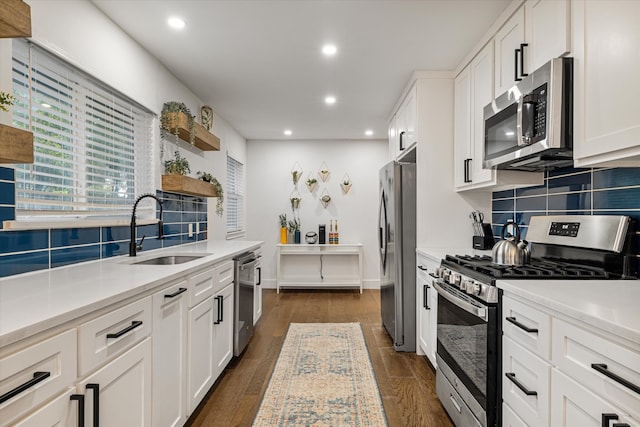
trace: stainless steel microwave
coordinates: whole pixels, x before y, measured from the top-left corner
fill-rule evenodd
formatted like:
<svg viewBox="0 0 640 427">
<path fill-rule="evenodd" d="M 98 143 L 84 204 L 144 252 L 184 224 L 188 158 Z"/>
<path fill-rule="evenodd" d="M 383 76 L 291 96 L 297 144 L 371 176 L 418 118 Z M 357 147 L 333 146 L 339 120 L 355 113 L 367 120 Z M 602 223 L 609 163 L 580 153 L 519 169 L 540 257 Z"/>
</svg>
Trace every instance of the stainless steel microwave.
<svg viewBox="0 0 640 427">
<path fill-rule="evenodd" d="M 484 152 L 483 167 L 490 168 L 536 171 L 545 170 L 573 165 L 573 58 L 555 58 L 524 78 L 484 108 Z"/>
</svg>

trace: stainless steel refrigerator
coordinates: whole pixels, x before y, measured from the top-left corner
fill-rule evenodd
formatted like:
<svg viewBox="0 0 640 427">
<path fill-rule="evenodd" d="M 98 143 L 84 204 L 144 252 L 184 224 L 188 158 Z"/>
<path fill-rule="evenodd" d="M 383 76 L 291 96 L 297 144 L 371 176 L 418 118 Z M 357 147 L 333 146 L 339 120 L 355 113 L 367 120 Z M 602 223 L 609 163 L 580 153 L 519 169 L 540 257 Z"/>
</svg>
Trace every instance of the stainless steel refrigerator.
<svg viewBox="0 0 640 427">
<path fill-rule="evenodd" d="M 380 171 L 380 194 L 379 227 L 378 233 L 381 265 L 380 271 L 381 281 L 381 316 L 383 325 L 393 341 L 395 350 L 411 352 L 416 350 L 416 207 L 416 162 L 393 161 L 384 166 Z"/>
</svg>

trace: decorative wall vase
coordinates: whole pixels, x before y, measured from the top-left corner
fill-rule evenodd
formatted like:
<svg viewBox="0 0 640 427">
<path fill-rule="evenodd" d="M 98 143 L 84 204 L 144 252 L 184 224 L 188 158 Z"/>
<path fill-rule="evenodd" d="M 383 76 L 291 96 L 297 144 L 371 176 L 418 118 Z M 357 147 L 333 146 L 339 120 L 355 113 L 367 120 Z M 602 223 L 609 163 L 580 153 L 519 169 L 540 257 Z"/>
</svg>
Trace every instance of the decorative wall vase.
<svg viewBox="0 0 640 427">
<path fill-rule="evenodd" d="M 302 175 L 303 171 L 299 164 L 296 162 L 293 167 L 291 171 L 292 180 L 294 185 L 297 185 Z"/>
<path fill-rule="evenodd" d="M 347 194 L 349 191 L 352 185 L 352 183 L 348 174 L 345 174 L 343 178 L 342 179 L 341 184 L 340 184 L 344 194 Z"/>
<path fill-rule="evenodd" d="M 290 201 L 292 210 L 298 209 L 300 205 L 301 199 L 301 197 L 297 190 L 293 190 L 290 196 Z"/>
<path fill-rule="evenodd" d="M 300 230 L 295 230 L 294 233 L 294 243 L 296 244 L 300 244 L 301 242 L 301 234 Z"/>
<path fill-rule="evenodd" d="M 320 200 L 323 205 L 325 209 L 331 201 L 331 197 L 326 190 L 323 193 L 323 194 L 320 199 Z"/>
<path fill-rule="evenodd" d="M 306 181 L 306 185 L 309 191 L 309 192 L 313 192 L 315 189 L 317 185 L 317 179 L 309 175 L 308 179 Z"/>
<path fill-rule="evenodd" d="M 326 164 L 326 163 L 323 162 L 318 172 L 319 175 L 323 182 L 326 182 L 330 174 L 330 172 Z"/>
<path fill-rule="evenodd" d="M 287 227 L 281 227 L 280 230 L 280 244 L 287 244 Z"/>
</svg>

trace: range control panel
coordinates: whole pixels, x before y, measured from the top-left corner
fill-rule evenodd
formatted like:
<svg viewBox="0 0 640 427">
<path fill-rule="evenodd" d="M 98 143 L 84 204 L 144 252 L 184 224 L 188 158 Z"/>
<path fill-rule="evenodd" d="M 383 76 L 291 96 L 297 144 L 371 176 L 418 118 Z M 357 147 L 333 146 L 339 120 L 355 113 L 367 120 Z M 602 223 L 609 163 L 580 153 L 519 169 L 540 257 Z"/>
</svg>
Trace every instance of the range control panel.
<svg viewBox="0 0 640 427">
<path fill-rule="evenodd" d="M 580 225 L 580 222 L 552 222 L 549 231 L 549 236 L 556 236 L 577 237 Z"/>
</svg>

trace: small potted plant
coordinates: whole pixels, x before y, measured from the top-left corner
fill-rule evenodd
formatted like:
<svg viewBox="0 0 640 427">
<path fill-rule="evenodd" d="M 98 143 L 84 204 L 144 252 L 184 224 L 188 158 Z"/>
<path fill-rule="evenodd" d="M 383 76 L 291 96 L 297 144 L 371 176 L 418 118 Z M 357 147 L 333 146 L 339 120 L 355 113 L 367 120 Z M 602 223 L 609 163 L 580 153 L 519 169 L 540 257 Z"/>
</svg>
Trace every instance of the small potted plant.
<svg viewBox="0 0 640 427">
<path fill-rule="evenodd" d="M 15 101 L 15 97 L 12 94 L 1 91 L 0 92 L 0 111 L 4 111 L 8 113 L 9 109 L 8 107 L 13 105 Z"/>
<path fill-rule="evenodd" d="M 301 176 L 301 172 L 297 170 L 292 170 L 291 172 L 292 176 L 292 180 L 294 185 L 297 184 Z"/>
<path fill-rule="evenodd" d="M 327 194 L 326 194 L 321 197 L 321 201 L 327 204 L 331 201 L 331 196 Z"/>
<path fill-rule="evenodd" d="M 293 220 L 289 220 L 288 225 L 289 223 L 289 232 L 294 234 L 294 243 L 296 244 L 300 244 L 301 242 L 301 238 L 300 227 L 301 225 L 299 219 L 294 217 L 294 219 Z"/>
<path fill-rule="evenodd" d="M 165 173 L 171 175 L 186 175 L 190 173 L 190 169 L 188 160 L 180 155 L 179 151 L 176 150 L 174 159 L 168 160 L 164 162 Z"/>
<path fill-rule="evenodd" d="M 310 192 L 313 192 L 317 184 L 317 179 L 313 178 L 314 177 L 310 177 L 306 180 L 306 184 Z"/>
<path fill-rule="evenodd" d="M 291 206 L 292 210 L 297 209 L 299 208 L 301 199 L 300 197 L 295 197 L 295 196 L 290 198 Z"/>
<path fill-rule="evenodd" d="M 344 194 L 347 194 L 349 191 L 352 185 L 352 184 L 348 175 L 345 175 L 342 180 L 341 185 Z"/>
<path fill-rule="evenodd" d="M 220 217 L 222 217 L 223 211 L 223 205 L 224 197 L 223 195 L 224 191 L 220 183 L 212 174 L 204 172 L 198 171 L 197 174 L 198 178 L 213 185 L 215 189 L 217 194 L 216 209 L 216 214 Z"/>
<path fill-rule="evenodd" d="M 280 232 L 280 244 L 287 244 L 287 229 L 288 225 L 287 218 L 286 214 L 280 214 L 279 216 Z"/>
</svg>

